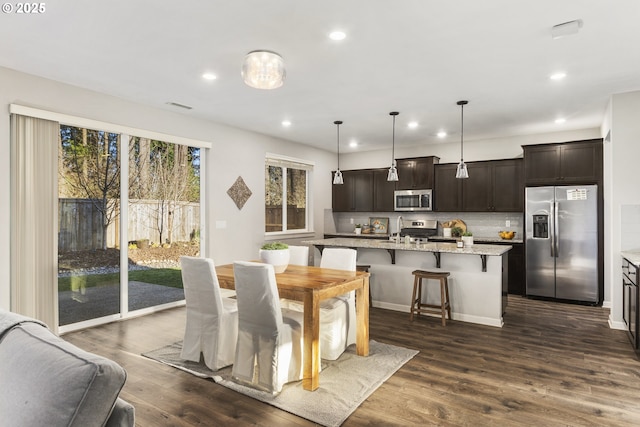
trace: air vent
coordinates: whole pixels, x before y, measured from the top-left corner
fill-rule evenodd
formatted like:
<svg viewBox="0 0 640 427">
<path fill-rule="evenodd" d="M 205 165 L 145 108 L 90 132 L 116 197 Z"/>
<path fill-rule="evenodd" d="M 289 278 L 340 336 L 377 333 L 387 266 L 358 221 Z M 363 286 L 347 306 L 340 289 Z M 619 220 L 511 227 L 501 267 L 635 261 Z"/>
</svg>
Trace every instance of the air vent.
<svg viewBox="0 0 640 427">
<path fill-rule="evenodd" d="M 193 107 L 186 105 L 174 102 L 167 102 L 167 105 L 169 105 L 185 109 L 189 110 L 193 109 Z"/>
</svg>

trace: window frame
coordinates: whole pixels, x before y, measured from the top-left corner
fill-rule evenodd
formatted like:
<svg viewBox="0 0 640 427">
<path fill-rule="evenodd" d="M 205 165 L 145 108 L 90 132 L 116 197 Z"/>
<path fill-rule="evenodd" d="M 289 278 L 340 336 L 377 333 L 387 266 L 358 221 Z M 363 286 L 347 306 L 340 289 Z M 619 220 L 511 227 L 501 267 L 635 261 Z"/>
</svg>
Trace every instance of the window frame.
<svg viewBox="0 0 640 427">
<path fill-rule="evenodd" d="M 283 199 L 282 214 L 283 230 L 266 232 L 266 212 L 265 215 L 263 228 L 266 240 L 275 240 L 283 237 L 293 237 L 314 236 L 312 199 L 313 189 L 312 185 L 315 163 L 311 161 L 272 153 L 266 153 L 264 166 L 274 166 L 283 168 L 282 183 L 282 189 Z M 287 211 L 286 207 L 287 189 L 287 168 L 297 169 L 306 171 L 306 179 L 305 198 L 306 202 L 305 215 L 305 228 L 301 229 L 287 230 Z M 266 205 L 266 179 L 265 182 L 265 196 L 263 205 Z"/>
</svg>

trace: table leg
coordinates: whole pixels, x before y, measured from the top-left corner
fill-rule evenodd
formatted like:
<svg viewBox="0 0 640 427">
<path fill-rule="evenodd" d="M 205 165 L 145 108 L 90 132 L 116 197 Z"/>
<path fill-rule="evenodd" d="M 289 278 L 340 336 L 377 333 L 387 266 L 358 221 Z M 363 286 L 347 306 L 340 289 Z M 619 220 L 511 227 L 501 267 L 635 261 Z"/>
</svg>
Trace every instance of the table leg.
<svg viewBox="0 0 640 427">
<path fill-rule="evenodd" d="M 363 285 L 356 289 L 356 319 L 357 323 L 356 340 L 356 350 L 358 355 L 363 356 L 368 356 L 369 352 L 369 276 L 363 278 Z"/>
<path fill-rule="evenodd" d="M 303 389 L 313 391 L 319 387 L 319 373 L 321 360 L 320 353 L 320 333 L 320 309 L 319 298 L 315 292 L 307 292 L 304 299 L 304 326 L 303 337 L 304 341 L 303 356 Z"/>
</svg>

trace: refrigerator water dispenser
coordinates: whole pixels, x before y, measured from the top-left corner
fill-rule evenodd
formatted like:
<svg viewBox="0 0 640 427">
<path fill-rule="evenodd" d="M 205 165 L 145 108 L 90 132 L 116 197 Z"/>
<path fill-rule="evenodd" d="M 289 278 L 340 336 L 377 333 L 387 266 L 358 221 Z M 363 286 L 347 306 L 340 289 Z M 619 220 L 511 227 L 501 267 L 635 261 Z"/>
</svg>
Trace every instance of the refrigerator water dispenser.
<svg viewBox="0 0 640 427">
<path fill-rule="evenodd" d="M 549 238 L 549 230 L 548 223 L 549 215 L 533 215 L 533 238 Z"/>
</svg>

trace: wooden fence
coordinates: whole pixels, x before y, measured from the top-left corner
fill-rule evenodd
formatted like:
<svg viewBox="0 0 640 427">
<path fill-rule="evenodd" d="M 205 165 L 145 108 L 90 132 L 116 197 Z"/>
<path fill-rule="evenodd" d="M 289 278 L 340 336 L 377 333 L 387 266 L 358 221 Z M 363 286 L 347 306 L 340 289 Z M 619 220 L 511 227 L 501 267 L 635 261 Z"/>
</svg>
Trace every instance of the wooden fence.
<svg viewBox="0 0 640 427">
<path fill-rule="evenodd" d="M 306 216 L 306 208 L 298 208 L 294 205 L 289 205 L 287 208 L 287 226 L 289 230 L 305 228 Z M 282 208 L 279 206 L 266 206 L 265 216 L 266 218 L 266 232 L 277 231 L 282 231 Z"/>
<path fill-rule="evenodd" d="M 128 213 L 129 217 L 127 228 L 129 241 L 147 240 L 152 243 L 160 243 L 160 228 L 163 228 L 162 238 L 163 242 L 189 241 L 199 236 L 200 224 L 200 203 L 182 202 L 172 203 L 164 201 L 150 200 L 130 200 Z M 63 198 L 59 200 L 59 227 L 58 248 L 60 252 L 99 249 L 103 248 L 103 238 L 102 217 L 100 211 L 95 205 L 101 201 L 88 199 Z M 107 228 L 106 237 L 107 247 L 119 247 L 119 238 L 121 223 L 119 212 L 116 207 L 114 219 Z"/>
</svg>

